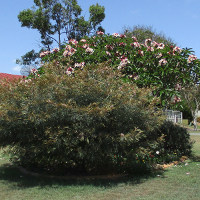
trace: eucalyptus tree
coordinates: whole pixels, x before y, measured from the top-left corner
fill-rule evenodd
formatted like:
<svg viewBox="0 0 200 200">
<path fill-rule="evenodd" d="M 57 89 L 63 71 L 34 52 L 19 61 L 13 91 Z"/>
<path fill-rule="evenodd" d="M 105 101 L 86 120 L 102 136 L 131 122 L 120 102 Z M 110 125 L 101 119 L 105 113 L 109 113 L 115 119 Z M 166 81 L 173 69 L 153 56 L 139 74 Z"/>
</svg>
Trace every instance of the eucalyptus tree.
<svg viewBox="0 0 200 200">
<path fill-rule="evenodd" d="M 105 10 L 104 6 L 100 6 L 99 4 L 89 6 L 89 18 L 87 21 L 81 14 L 82 10 L 80 6 L 78 5 L 77 0 L 34 0 L 34 6 L 28 9 L 21 11 L 18 16 L 19 21 L 22 27 L 26 27 L 30 29 L 34 29 L 38 31 L 41 37 L 41 43 L 43 47 L 47 50 L 51 49 L 52 45 L 56 45 L 60 48 L 62 48 L 62 44 L 67 41 L 71 39 L 78 39 L 86 35 L 91 35 L 89 34 L 94 33 L 98 30 L 104 30 L 101 26 L 101 22 L 105 19 Z M 21 63 L 25 62 L 24 58 L 27 58 L 27 54 L 21 57 Z M 29 54 L 29 60 L 32 60 L 31 54 Z M 20 61 L 18 58 L 18 64 Z"/>
</svg>

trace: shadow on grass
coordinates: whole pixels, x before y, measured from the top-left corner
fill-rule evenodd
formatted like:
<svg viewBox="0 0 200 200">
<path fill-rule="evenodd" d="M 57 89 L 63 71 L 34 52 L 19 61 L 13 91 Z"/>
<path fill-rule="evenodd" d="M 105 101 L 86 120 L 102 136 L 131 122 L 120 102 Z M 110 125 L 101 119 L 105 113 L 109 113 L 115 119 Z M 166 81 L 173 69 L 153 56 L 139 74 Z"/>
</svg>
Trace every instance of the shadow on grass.
<svg viewBox="0 0 200 200">
<path fill-rule="evenodd" d="M 190 156 L 190 160 L 194 162 L 200 162 L 200 156 L 198 155 L 193 154 L 193 155 Z"/>
<path fill-rule="evenodd" d="M 90 185 L 98 187 L 105 187 L 103 188 L 113 187 L 117 185 L 122 183 L 126 184 L 131 185 L 139 184 L 145 182 L 147 179 L 156 177 L 158 173 L 161 177 L 162 171 L 156 171 L 152 173 L 140 175 L 128 176 L 127 175 L 121 176 L 102 176 L 93 177 L 95 176 L 79 177 L 81 176 L 73 177 L 49 177 L 41 175 L 36 175 L 38 176 L 23 173 L 18 167 L 10 164 L 4 164 L 0 166 L 0 181 L 7 182 L 12 185 L 12 182 L 16 188 L 16 184 L 19 189 L 33 187 L 37 186 L 42 187 L 50 186 L 48 187 L 67 186 L 75 186 Z"/>
</svg>

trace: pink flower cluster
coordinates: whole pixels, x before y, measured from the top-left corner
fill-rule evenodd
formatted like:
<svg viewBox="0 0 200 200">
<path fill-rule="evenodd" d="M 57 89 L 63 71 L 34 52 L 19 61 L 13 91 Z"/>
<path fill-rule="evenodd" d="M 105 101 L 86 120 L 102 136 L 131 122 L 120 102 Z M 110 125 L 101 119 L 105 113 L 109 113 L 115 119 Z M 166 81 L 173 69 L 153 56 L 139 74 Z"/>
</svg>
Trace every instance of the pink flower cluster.
<svg viewBox="0 0 200 200">
<path fill-rule="evenodd" d="M 37 69 L 36 68 L 32 68 L 34 69 L 31 69 L 31 73 L 29 73 L 35 77 L 33 78 L 40 77 L 40 74 L 39 74 Z"/>
<path fill-rule="evenodd" d="M 176 103 L 181 102 L 181 98 L 177 96 L 176 95 L 173 99 L 173 103 Z"/>
<path fill-rule="evenodd" d="M 167 64 L 167 60 L 164 58 L 160 60 L 159 61 L 159 66 L 166 65 Z"/>
<path fill-rule="evenodd" d="M 86 49 L 86 53 L 89 53 L 90 55 L 94 53 L 94 50 L 92 48 L 88 47 Z"/>
<path fill-rule="evenodd" d="M 32 70 L 31 68 L 31 73 L 34 74 L 35 74 L 39 71 L 37 69 L 33 68 Z"/>
<path fill-rule="evenodd" d="M 76 46 L 78 43 L 79 42 L 74 39 L 70 39 L 69 42 L 70 43 Z"/>
<path fill-rule="evenodd" d="M 80 62 L 82 63 L 76 63 L 75 62 L 74 67 L 71 67 L 67 68 L 66 73 L 67 75 L 71 75 L 74 74 L 75 68 L 78 68 L 83 69 L 85 65 L 85 62 Z"/>
<path fill-rule="evenodd" d="M 116 33 L 113 33 L 112 36 L 116 37 L 120 37 L 120 34 Z"/>
<path fill-rule="evenodd" d="M 80 42 L 84 42 L 83 43 L 87 42 L 86 39 L 81 39 Z"/>
<path fill-rule="evenodd" d="M 140 48 L 140 46 L 141 48 L 140 43 L 136 42 L 129 44 L 133 47 Z"/>
<path fill-rule="evenodd" d="M 73 48 L 69 45 L 67 45 L 65 49 L 66 49 L 63 53 L 63 55 L 64 57 L 71 56 L 76 52 L 76 49 Z"/>
<path fill-rule="evenodd" d="M 175 90 L 180 91 L 182 89 L 181 85 L 177 83 L 175 86 Z"/>
<path fill-rule="evenodd" d="M 97 31 L 97 35 L 104 35 L 104 32 L 100 31 Z"/>
<path fill-rule="evenodd" d="M 51 53 L 55 53 L 59 52 L 59 48 L 54 48 L 51 52 Z"/>
<path fill-rule="evenodd" d="M 72 75 L 74 72 L 74 68 L 70 67 L 66 70 L 66 74 L 68 75 Z"/>
<path fill-rule="evenodd" d="M 121 59 L 121 61 L 118 67 L 118 69 L 122 69 L 130 63 L 130 62 L 127 57 L 122 56 Z"/>
<path fill-rule="evenodd" d="M 51 54 L 51 52 L 49 51 L 45 51 L 40 53 L 40 58 L 41 58 L 47 55 Z"/>
<path fill-rule="evenodd" d="M 173 52 L 175 55 L 175 52 L 180 53 L 181 53 L 182 49 L 181 51 L 181 48 L 180 48 L 176 46 L 176 47 L 173 48 Z"/>
<path fill-rule="evenodd" d="M 181 53 L 182 49 L 176 46 L 170 46 L 169 49 L 167 45 L 168 52 L 164 51 L 165 47 L 165 43 L 159 43 L 150 39 L 145 40 L 144 44 L 138 42 L 137 38 L 134 36 L 132 36 L 132 43 L 129 43 L 131 38 L 121 40 L 127 36 L 123 34 L 113 33 L 111 37 L 116 38 L 116 42 L 110 43 L 105 46 L 103 50 L 101 46 L 99 49 L 105 52 L 105 56 L 115 56 L 116 62 L 118 58 L 120 61 L 118 68 L 119 70 L 123 69 L 128 66 L 131 60 L 129 62 L 129 56 L 130 52 L 126 51 L 132 47 L 134 49 L 133 53 L 136 58 L 140 56 L 147 56 L 151 54 L 148 52 L 155 52 L 153 57 L 157 59 L 156 64 L 158 61 L 158 66 L 165 66 L 168 62 L 168 58 L 170 59 L 171 55 L 175 56 L 176 55 Z M 82 38 L 79 42 L 74 39 L 70 39 L 68 46 L 67 44 L 63 53 L 63 57 L 68 57 L 74 55 L 80 48 L 84 49 L 86 54 L 91 55 L 94 53 L 96 47 L 98 48 L 98 45 L 101 44 L 101 40 L 93 41 Z M 75 63 L 74 66 L 68 68 L 66 72 L 69 76 L 74 72 L 75 68 L 82 68 L 86 65 L 83 61 L 82 63 Z M 43 57 L 52 53 L 56 53 L 60 49 L 56 48 L 51 51 L 42 52 L 39 57 Z M 194 55 L 190 55 L 187 60 L 189 64 L 198 58 Z M 99 36 L 103 36 L 105 34 L 101 31 L 97 31 L 97 35 L 92 38 L 95 39 Z M 80 54 L 77 54 L 77 58 L 79 58 Z M 129 47 L 125 48 L 128 43 Z M 175 66 L 179 66 L 179 62 L 178 64 Z M 144 59 L 147 57 L 143 58 Z"/>
<path fill-rule="evenodd" d="M 197 57 L 194 55 L 190 55 L 188 58 L 187 62 L 190 63 L 194 61 L 195 60 L 197 60 Z"/>
<path fill-rule="evenodd" d="M 111 45 L 107 45 L 104 47 L 108 50 L 113 50 L 115 48 Z"/>
<path fill-rule="evenodd" d="M 74 68 L 79 68 L 83 69 L 84 65 L 85 67 L 85 62 L 80 62 L 82 63 L 75 63 Z"/>
</svg>

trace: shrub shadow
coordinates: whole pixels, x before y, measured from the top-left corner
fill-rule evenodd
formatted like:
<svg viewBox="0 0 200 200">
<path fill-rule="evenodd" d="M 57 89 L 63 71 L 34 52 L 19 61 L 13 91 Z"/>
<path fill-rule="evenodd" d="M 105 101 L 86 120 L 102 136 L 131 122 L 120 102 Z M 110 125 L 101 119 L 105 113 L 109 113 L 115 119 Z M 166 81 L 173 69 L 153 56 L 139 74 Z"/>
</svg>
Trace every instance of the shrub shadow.
<svg viewBox="0 0 200 200">
<path fill-rule="evenodd" d="M 144 182 L 150 178 L 154 178 L 155 177 L 159 174 L 159 176 L 162 176 L 163 171 L 158 171 L 158 170 L 151 173 L 145 174 L 137 174 L 130 176 L 126 175 L 104 176 L 80 176 L 74 177 L 76 176 L 70 177 L 71 176 L 57 177 L 59 176 L 54 177 L 43 175 L 34 175 L 26 173 L 24 173 L 16 166 L 9 164 L 5 164 L 0 166 L 0 181 L 6 181 L 12 185 L 13 182 L 15 186 L 16 187 L 21 189 L 23 188 L 36 187 L 34 186 L 44 187 L 48 186 L 52 187 L 67 186 L 71 186 L 92 185 L 98 187 L 105 187 L 103 188 L 113 187 L 119 184 L 125 184 L 132 185 L 139 184 Z"/>
<path fill-rule="evenodd" d="M 196 162 L 200 162 L 200 156 L 198 155 L 192 155 L 189 157 L 191 161 Z"/>
</svg>

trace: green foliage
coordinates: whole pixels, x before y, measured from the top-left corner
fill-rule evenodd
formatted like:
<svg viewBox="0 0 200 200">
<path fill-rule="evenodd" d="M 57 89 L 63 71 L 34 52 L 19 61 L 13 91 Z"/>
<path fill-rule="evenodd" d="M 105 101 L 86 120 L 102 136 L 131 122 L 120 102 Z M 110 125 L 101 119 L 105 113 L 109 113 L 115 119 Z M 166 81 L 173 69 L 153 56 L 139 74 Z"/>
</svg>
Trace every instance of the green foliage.
<svg viewBox="0 0 200 200">
<path fill-rule="evenodd" d="M 62 42 L 61 39 L 61 35 L 64 34 L 64 41 L 65 41 L 71 38 L 79 38 L 85 35 L 89 35 L 92 31 L 96 31 L 101 23 L 105 17 L 105 8 L 98 4 L 90 6 L 89 10 L 90 16 L 88 21 L 85 20 L 83 16 L 80 16 L 82 11 L 81 7 L 78 4 L 76 0 L 51 0 L 49 1 L 38 0 L 34 1 L 35 6 L 31 9 L 24 10 L 19 13 L 18 18 L 22 25 L 20 26 L 38 30 L 41 36 L 42 42 L 48 50 L 50 46 L 53 42 L 57 42 L 60 49 Z"/>
<path fill-rule="evenodd" d="M 128 37 L 125 35 L 121 35 L 116 33 L 112 35 L 106 35 L 101 32 L 97 32 L 97 35 L 93 37 L 85 37 L 79 41 L 74 40 L 70 40 L 67 46 L 61 50 L 55 53 L 43 52 L 41 56 L 44 62 L 58 61 L 65 66 L 72 66 L 75 71 L 78 65 L 83 65 L 80 63 L 91 64 L 95 64 L 107 61 L 113 69 L 120 70 L 124 75 L 123 80 L 135 82 L 140 87 L 154 87 L 154 95 L 161 97 L 161 102 L 163 106 L 168 106 L 172 103 L 177 103 L 179 100 L 178 96 L 180 96 L 180 87 L 183 87 L 189 84 L 198 82 L 200 74 L 200 60 L 195 56 L 190 54 L 194 53 L 189 49 L 180 49 L 179 47 L 162 43 L 159 43 L 150 39 L 146 39 L 144 44 L 137 41 L 137 38 L 133 37 Z"/>
<path fill-rule="evenodd" d="M 98 25 L 104 20 L 105 16 L 105 9 L 102 5 L 101 7 L 98 3 L 95 5 L 90 6 L 89 10 L 90 14 L 90 22 L 94 30 L 98 30 L 96 29 L 97 25 Z"/>
<path fill-rule="evenodd" d="M 200 106 L 200 88 L 199 83 L 197 84 L 193 83 L 189 85 L 181 90 L 181 96 L 184 102 L 189 109 L 191 113 L 193 121 L 195 131 L 196 129 L 197 131 L 197 121 L 198 113 Z"/>
<path fill-rule="evenodd" d="M 162 43 L 170 45 L 175 45 L 171 38 L 167 38 L 164 34 L 160 33 L 158 33 L 150 26 L 143 26 L 137 25 L 139 26 L 134 26 L 133 28 L 127 27 L 125 27 L 123 32 L 129 37 L 131 37 L 133 35 L 137 38 L 138 42 L 143 43 L 144 43 L 147 38 L 148 38 L 155 41 L 159 43 Z"/>
<path fill-rule="evenodd" d="M 192 145 L 192 141 L 190 140 L 190 136 L 186 129 L 169 121 L 165 121 L 159 129 L 160 135 L 164 135 L 164 138 L 165 142 L 160 146 L 161 151 L 160 154 L 164 154 L 166 156 L 163 156 L 164 161 L 171 161 L 175 158 L 179 158 L 182 156 L 189 156 L 191 153 Z"/>
<path fill-rule="evenodd" d="M 0 115 L 0 145 L 6 146 L 11 144 L 14 158 L 22 165 L 33 170 L 38 168 L 43 169 L 52 173 L 88 173 L 92 174 L 119 173 L 131 173 L 138 170 L 141 165 L 145 170 L 151 163 L 151 161 L 144 161 L 144 157 L 150 154 L 154 154 L 162 141 L 162 136 L 156 135 L 156 130 L 162 122 L 159 116 L 160 112 L 155 110 L 155 106 L 157 99 L 153 97 L 150 89 L 139 89 L 133 84 L 123 82 L 120 73 L 114 71 L 105 64 L 95 67 L 89 67 L 82 70 L 78 70 L 74 76 L 67 76 L 62 73 L 59 66 L 50 64 L 45 66 L 45 73 L 40 79 L 23 80 L 17 85 L 10 86 L 9 84 L 0 87 L 0 99 L 2 103 Z"/>
<path fill-rule="evenodd" d="M 73 38 L 79 39 L 86 35 L 89 35 L 97 30 L 104 30 L 100 25 L 105 17 L 105 8 L 98 4 L 90 6 L 89 10 L 90 16 L 88 20 L 85 20 L 83 16 L 81 16 L 82 9 L 78 4 L 76 0 L 50 0 L 46 1 L 42 0 L 34 0 L 35 7 L 21 11 L 18 16 L 20 22 L 22 27 L 26 27 L 32 29 L 36 29 L 40 33 L 41 39 L 41 43 L 46 49 L 50 50 L 51 45 L 56 43 L 60 49 L 62 46 L 63 42 Z M 23 66 L 22 72 L 26 71 L 31 68 L 33 64 L 38 64 L 39 57 L 38 53 L 33 50 L 28 52 L 19 59 L 16 60 L 16 63 Z"/>
</svg>

